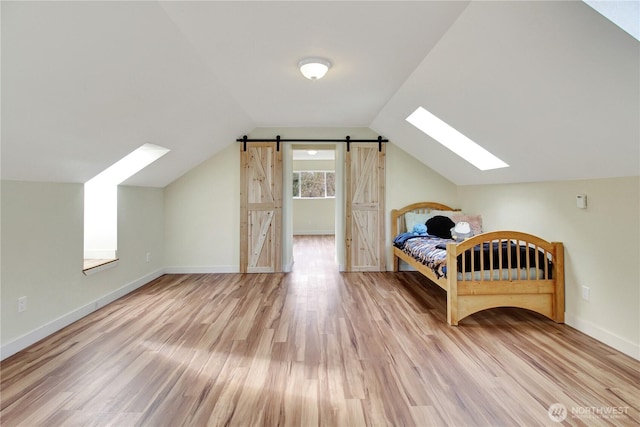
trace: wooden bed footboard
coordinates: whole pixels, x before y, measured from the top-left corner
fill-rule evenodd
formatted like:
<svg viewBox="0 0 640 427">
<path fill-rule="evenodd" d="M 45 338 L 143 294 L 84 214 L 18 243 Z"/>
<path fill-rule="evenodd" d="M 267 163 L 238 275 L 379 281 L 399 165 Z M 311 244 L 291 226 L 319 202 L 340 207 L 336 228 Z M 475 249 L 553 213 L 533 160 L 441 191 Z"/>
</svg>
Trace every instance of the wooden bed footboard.
<svg viewBox="0 0 640 427">
<path fill-rule="evenodd" d="M 397 247 L 393 248 L 393 263 L 394 271 L 399 271 L 399 261 L 403 260 L 447 292 L 447 322 L 451 325 L 457 325 L 460 320 L 478 311 L 498 307 L 519 307 L 539 313 L 559 323 L 564 323 L 564 248 L 561 242 L 550 242 L 533 235 L 516 231 L 494 231 L 477 235 L 458 243 L 454 242 L 447 244 L 447 277 L 437 277 L 432 270 Z M 400 232 L 405 232 L 403 215 L 407 212 L 414 211 L 424 212 L 432 209 L 443 210 L 454 210 L 438 203 L 425 202 L 413 204 L 399 210 L 392 211 L 392 233 L 394 237 Z"/>
</svg>

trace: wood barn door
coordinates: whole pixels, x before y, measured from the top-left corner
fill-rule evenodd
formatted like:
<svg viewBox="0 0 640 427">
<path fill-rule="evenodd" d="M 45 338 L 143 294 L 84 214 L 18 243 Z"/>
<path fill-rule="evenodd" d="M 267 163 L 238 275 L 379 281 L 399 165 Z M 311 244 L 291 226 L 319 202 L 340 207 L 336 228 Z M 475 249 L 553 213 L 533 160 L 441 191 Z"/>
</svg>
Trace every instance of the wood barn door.
<svg viewBox="0 0 640 427">
<path fill-rule="evenodd" d="M 276 143 L 266 142 L 246 142 L 246 151 L 241 143 L 241 225 L 240 248 L 240 273 L 262 273 L 281 272 L 282 200 L 282 152 L 276 149 Z"/>
<path fill-rule="evenodd" d="M 345 226 L 346 260 L 346 271 L 385 271 L 386 267 L 384 252 L 385 229 L 384 224 L 385 174 L 385 144 L 374 144 L 352 143 L 346 155 L 345 175 L 346 181 L 346 222 Z"/>
</svg>

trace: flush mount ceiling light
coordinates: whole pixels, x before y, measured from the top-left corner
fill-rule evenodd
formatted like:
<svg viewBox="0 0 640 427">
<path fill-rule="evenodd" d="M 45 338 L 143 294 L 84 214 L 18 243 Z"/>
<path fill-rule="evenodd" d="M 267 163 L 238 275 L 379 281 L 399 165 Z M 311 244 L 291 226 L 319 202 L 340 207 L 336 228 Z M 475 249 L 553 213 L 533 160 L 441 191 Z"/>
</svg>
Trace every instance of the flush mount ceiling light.
<svg viewBox="0 0 640 427">
<path fill-rule="evenodd" d="M 312 80 L 316 80 L 322 78 L 327 72 L 331 65 L 330 61 L 322 58 L 312 57 L 314 58 L 305 58 L 299 61 L 298 66 L 302 74 L 308 79 Z"/>
</svg>

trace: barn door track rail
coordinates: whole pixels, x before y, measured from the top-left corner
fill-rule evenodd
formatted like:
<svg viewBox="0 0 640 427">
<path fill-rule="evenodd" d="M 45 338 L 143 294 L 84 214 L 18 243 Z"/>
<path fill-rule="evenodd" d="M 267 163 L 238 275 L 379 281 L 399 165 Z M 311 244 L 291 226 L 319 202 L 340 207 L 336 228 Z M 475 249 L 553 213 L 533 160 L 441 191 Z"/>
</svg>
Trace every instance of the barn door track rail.
<svg viewBox="0 0 640 427">
<path fill-rule="evenodd" d="M 306 138 L 284 139 L 277 135 L 275 139 L 266 139 L 262 138 L 258 139 L 248 139 L 247 135 L 245 135 L 241 138 L 236 139 L 237 142 L 243 142 L 243 151 L 247 151 L 247 142 L 276 142 L 277 151 L 280 151 L 280 142 L 326 142 L 347 143 L 347 151 L 350 151 L 350 143 L 378 143 L 378 148 L 381 153 L 382 150 L 382 143 L 386 143 L 390 141 L 379 136 L 377 139 L 351 139 L 350 136 L 346 136 L 345 139 L 328 139 Z"/>
</svg>

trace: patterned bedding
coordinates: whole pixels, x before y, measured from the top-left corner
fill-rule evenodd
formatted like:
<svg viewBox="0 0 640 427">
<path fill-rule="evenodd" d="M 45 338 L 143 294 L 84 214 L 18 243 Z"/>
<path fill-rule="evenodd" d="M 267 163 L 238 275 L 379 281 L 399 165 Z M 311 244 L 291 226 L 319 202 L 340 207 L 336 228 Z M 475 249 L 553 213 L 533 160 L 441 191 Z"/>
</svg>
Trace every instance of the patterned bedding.
<svg viewBox="0 0 640 427">
<path fill-rule="evenodd" d="M 411 233 L 404 233 L 397 236 L 394 240 L 394 245 L 399 248 L 431 269 L 435 273 L 438 278 L 446 277 L 446 250 L 442 248 L 444 244 L 445 248 L 448 242 L 455 242 L 454 240 L 441 238 L 432 236 L 416 236 Z"/>
<path fill-rule="evenodd" d="M 475 266 L 474 271 L 483 270 L 488 274 L 490 269 L 504 269 L 499 273 L 494 271 L 492 274 L 507 275 L 503 278 L 515 278 L 521 275 L 525 277 L 543 279 L 545 274 L 544 269 L 545 262 L 549 263 L 547 271 L 551 279 L 552 266 L 550 260 L 545 260 L 544 255 L 533 248 L 503 242 L 502 244 L 497 243 L 478 245 L 471 251 L 465 252 L 465 273 L 471 273 L 471 265 Z M 394 245 L 425 265 L 433 271 L 438 278 L 447 277 L 446 256 L 446 244 L 455 241 L 450 239 L 445 239 L 433 236 L 417 236 L 412 233 L 403 233 L 394 238 Z M 510 271 L 510 269 L 518 267 L 517 261 L 519 257 L 522 263 L 520 268 L 524 272 Z M 458 274 L 462 273 L 461 268 L 462 255 L 458 255 Z M 489 252 L 493 251 L 493 266 L 490 266 Z M 527 255 L 529 258 L 530 272 L 525 269 Z M 484 252 L 484 258 L 480 257 L 480 251 Z M 502 257 L 502 265 L 497 265 Z M 511 258 L 511 265 L 506 261 Z M 473 265 L 471 261 L 472 255 L 474 259 Z M 501 251 L 501 258 L 497 255 Z M 506 255 L 510 251 L 510 258 Z M 540 266 L 540 270 L 533 267 Z M 515 255 L 519 251 L 519 256 Z"/>
</svg>

